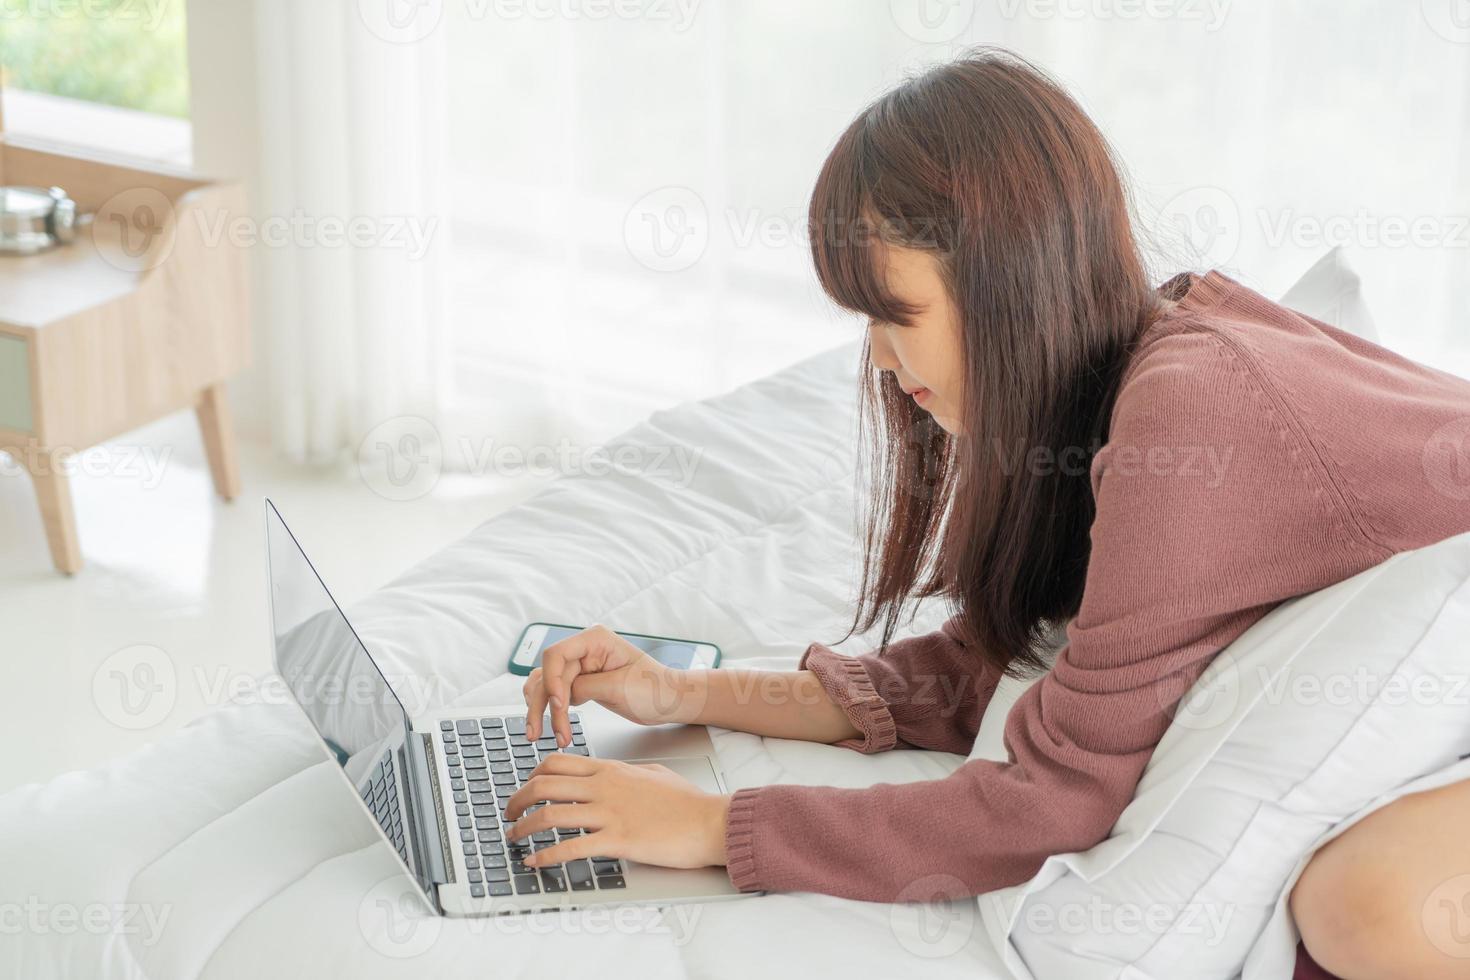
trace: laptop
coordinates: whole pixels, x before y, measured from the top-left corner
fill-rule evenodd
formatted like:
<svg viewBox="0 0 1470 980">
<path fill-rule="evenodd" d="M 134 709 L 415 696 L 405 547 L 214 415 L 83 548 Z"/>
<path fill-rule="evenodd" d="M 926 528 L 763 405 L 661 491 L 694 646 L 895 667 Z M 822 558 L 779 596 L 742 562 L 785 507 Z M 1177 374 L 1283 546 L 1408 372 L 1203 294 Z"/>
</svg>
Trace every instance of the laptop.
<svg viewBox="0 0 1470 980">
<path fill-rule="evenodd" d="M 609 905 L 663 905 L 744 897 L 730 882 L 724 868 L 668 869 L 604 855 L 539 869 L 521 863 L 526 853 L 581 834 L 580 829 L 544 831 L 513 844 L 506 836 L 505 804 L 541 760 L 558 750 L 553 738 L 526 739 L 524 703 L 448 708 L 410 716 L 397 693 L 413 680 L 383 671 L 338 606 L 271 500 L 266 503 L 269 590 L 275 667 L 341 773 L 343 796 L 368 817 L 433 911 L 446 916 L 483 916 Z M 638 726 L 590 702 L 571 713 L 573 740 L 564 752 L 628 761 L 662 763 L 708 793 L 728 792 L 708 731 L 702 726 Z"/>
</svg>

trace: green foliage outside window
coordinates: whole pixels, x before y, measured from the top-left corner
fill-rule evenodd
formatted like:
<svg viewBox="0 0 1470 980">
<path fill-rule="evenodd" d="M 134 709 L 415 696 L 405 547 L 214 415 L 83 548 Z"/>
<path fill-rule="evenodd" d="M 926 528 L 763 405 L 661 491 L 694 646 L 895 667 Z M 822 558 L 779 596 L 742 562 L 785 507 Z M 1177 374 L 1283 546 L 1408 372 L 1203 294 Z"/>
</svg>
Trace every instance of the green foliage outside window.
<svg viewBox="0 0 1470 980">
<path fill-rule="evenodd" d="M 5 86 L 183 118 L 188 116 L 188 94 L 184 0 L 0 0 L 0 62 Z"/>
</svg>

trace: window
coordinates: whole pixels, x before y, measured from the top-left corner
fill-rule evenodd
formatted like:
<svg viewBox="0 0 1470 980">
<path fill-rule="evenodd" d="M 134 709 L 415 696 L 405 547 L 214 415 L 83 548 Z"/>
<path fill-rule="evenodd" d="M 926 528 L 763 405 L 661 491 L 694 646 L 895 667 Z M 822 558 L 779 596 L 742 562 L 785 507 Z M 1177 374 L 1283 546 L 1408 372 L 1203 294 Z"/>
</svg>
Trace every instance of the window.
<svg viewBox="0 0 1470 980">
<path fill-rule="evenodd" d="M 191 157 L 184 2 L 180 0 L 18 0 L 0 4 L 0 59 L 4 122 L 6 132 L 185 165 Z"/>
</svg>

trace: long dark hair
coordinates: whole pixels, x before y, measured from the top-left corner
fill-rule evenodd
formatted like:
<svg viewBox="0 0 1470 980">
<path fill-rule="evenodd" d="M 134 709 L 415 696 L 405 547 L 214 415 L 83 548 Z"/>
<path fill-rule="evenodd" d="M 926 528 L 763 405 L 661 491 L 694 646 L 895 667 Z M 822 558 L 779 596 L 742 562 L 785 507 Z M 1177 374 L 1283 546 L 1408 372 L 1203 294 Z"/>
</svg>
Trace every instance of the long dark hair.
<svg viewBox="0 0 1470 980">
<path fill-rule="evenodd" d="M 814 261 L 822 286 L 838 305 L 883 323 L 908 324 L 912 314 L 884 283 L 884 250 L 891 245 L 934 252 L 963 326 L 964 384 L 963 435 L 950 436 L 902 390 L 893 375 L 869 367 L 862 373 L 862 415 L 872 475 L 859 603 L 852 631 L 866 631 L 881 619 L 885 646 L 912 600 L 933 595 L 952 599 L 964 635 L 988 662 L 1017 675 L 1044 665 L 1042 649 L 1051 630 L 1076 614 L 1081 602 L 1095 508 L 1088 470 L 1103 440 L 1132 340 L 1162 309 L 1131 230 L 1130 202 L 1107 142 L 1074 100 L 1041 70 L 1008 51 L 987 46 L 913 77 L 866 108 L 837 140 L 816 181 L 809 214 Z"/>
</svg>

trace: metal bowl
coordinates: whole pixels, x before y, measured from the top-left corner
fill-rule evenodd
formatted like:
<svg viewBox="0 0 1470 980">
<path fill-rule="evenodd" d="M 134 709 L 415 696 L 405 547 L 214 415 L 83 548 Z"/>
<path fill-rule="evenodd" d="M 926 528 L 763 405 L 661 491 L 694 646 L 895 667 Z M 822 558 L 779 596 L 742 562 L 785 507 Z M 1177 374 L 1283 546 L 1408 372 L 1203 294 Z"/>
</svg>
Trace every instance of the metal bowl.
<svg viewBox="0 0 1470 980">
<path fill-rule="evenodd" d="M 76 226 L 76 205 L 60 187 L 44 188 L 21 186 L 0 186 L 0 253 L 29 255 L 73 240 Z"/>
</svg>

